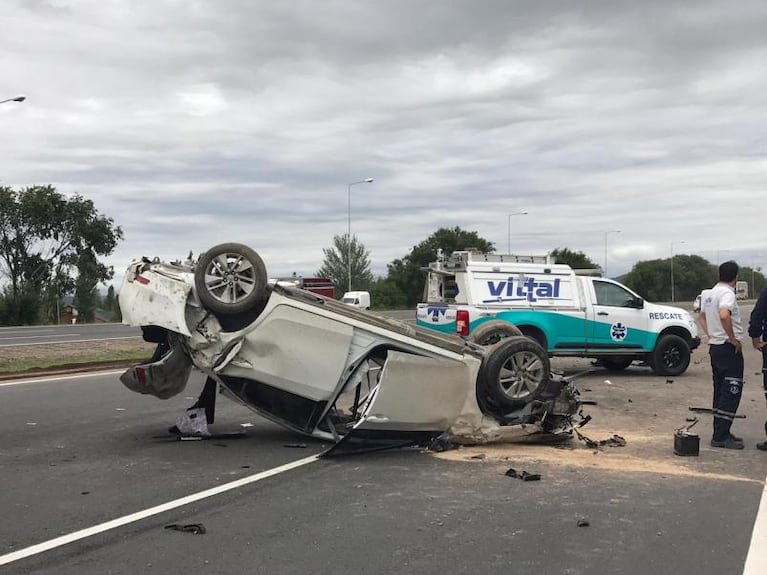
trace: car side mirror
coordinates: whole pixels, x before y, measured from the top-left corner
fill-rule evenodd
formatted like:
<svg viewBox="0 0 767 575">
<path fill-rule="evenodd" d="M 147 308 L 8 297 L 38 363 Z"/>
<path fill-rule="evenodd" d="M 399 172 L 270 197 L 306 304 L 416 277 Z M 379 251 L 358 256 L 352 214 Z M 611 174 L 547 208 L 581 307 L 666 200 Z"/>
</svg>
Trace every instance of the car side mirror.
<svg viewBox="0 0 767 575">
<path fill-rule="evenodd" d="M 644 305 L 644 301 L 642 297 L 637 297 L 633 299 L 633 306 L 631 307 L 634 307 L 638 309 L 643 309 Z"/>
</svg>

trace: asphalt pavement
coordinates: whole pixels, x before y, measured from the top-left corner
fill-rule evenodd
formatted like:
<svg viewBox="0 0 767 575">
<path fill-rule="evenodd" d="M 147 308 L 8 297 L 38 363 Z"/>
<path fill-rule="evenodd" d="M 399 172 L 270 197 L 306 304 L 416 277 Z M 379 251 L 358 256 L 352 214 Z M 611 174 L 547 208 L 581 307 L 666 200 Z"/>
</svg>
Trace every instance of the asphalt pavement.
<svg viewBox="0 0 767 575">
<path fill-rule="evenodd" d="M 2 573 L 374 573 L 627 573 L 717 574 L 743 572 L 767 469 L 765 454 L 752 448 L 762 438 L 765 409 L 758 385 L 756 353 L 746 354 L 748 383 L 736 431 L 744 436 L 749 448 L 741 453 L 707 447 L 710 422 L 701 417 L 701 455 L 696 458 L 677 458 L 671 448 L 674 428 L 685 424 L 688 405 L 708 405 L 711 386 L 704 353 L 697 352 L 689 373 L 670 382 L 637 365 L 617 375 L 596 369 L 576 380 L 593 419 L 582 431 L 597 440 L 619 433 L 629 441 L 625 448 L 590 449 L 577 439 L 563 445 L 501 445 L 464 448 L 439 454 L 408 450 L 314 459 L 330 445 L 289 432 L 220 397 L 214 432 L 245 430 L 245 438 L 177 442 L 165 430 L 200 391 L 201 379 L 194 379 L 180 396 L 164 401 L 131 393 L 118 382 L 118 372 L 0 383 L 0 518 L 0 558 L 87 528 L 104 531 L 1 565 Z M 180 498 L 233 484 L 238 479 L 245 484 L 184 505 Z M 555 367 L 571 374 L 591 366 L 586 360 L 555 360 Z M 541 474 L 541 481 L 525 482 L 504 475 L 510 467 Z M 205 534 L 165 529 L 172 525 L 203 525 Z M 114 529 L 104 523 L 151 509 Z M 294 469 L 279 467 L 297 461 Z"/>
</svg>

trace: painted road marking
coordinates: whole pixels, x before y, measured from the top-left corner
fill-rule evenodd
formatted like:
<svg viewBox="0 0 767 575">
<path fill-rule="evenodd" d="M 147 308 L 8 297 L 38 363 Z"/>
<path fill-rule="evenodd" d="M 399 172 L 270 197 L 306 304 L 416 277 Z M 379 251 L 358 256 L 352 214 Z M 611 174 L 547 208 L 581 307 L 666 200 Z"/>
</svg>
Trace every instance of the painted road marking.
<svg viewBox="0 0 767 575">
<path fill-rule="evenodd" d="M 45 337 L 49 337 L 49 333 L 44 333 L 40 335 L 20 336 L 0 337 L 0 340 L 27 339 L 37 339 Z M 54 337 L 65 337 L 80 336 L 83 334 L 77 333 L 73 333 L 69 334 L 65 334 L 57 335 Z M 54 330 L 43 330 L 49 332 Z"/>
<path fill-rule="evenodd" d="M 755 522 L 752 534 L 752 537 L 744 568 L 743 575 L 764 575 L 767 571 L 767 480 L 766 480 Z"/>
<path fill-rule="evenodd" d="M 317 461 L 321 454 L 317 454 L 219 486 L 184 497 L 94 526 L 10 553 L 0 556 L 0 565 L 4 565 L 101 533 L 192 503 L 253 483 L 308 464 Z"/>
<path fill-rule="evenodd" d="M 124 373 L 125 369 L 119 370 L 99 371 L 95 372 L 79 373 L 71 375 L 63 375 L 40 378 L 30 378 L 13 380 L 0 383 L 0 387 L 13 386 L 34 383 L 44 383 L 64 380 L 77 379 L 91 377 L 106 376 Z"/>
</svg>

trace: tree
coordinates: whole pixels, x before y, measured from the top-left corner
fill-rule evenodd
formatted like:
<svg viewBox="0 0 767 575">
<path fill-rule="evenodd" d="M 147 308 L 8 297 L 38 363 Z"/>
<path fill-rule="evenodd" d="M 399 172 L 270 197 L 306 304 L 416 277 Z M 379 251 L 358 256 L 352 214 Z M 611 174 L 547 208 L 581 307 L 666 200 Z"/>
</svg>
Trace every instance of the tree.
<svg viewBox="0 0 767 575">
<path fill-rule="evenodd" d="M 717 268 L 701 256 L 693 255 L 676 255 L 674 259 L 674 301 L 692 301 L 702 290 L 712 286 L 717 280 Z M 624 280 L 625 285 L 638 293 L 649 301 L 671 301 L 671 258 L 642 261 L 635 264 Z"/>
<path fill-rule="evenodd" d="M 356 236 L 352 236 L 350 240 L 346 234 L 333 236 L 333 247 L 323 248 L 324 258 L 322 266 L 318 271 L 316 275 L 332 280 L 336 298 L 340 298 L 350 285 L 349 278 L 349 257 L 351 254 L 351 266 L 352 288 L 358 290 L 367 290 L 373 279 L 373 275 L 370 269 L 371 263 L 369 256 L 369 252 L 362 243 L 357 240 Z"/>
<path fill-rule="evenodd" d="M 589 258 L 586 254 L 580 251 L 573 251 L 567 248 L 557 248 L 550 252 L 550 254 L 556 264 L 566 264 L 575 269 L 597 269 L 601 267 Z"/>
<path fill-rule="evenodd" d="M 46 308 L 45 295 L 64 293 L 75 289 L 75 278 L 82 274 L 80 293 L 83 299 L 88 283 L 94 288 L 100 282 L 112 277 L 113 270 L 98 262 L 98 256 L 110 255 L 122 237 L 122 230 L 112 219 L 99 214 L 92 201 L 78 195 L 68 198 L 57 192 L 52 185 L 26 187 L 19 190 L 0 186 L 0 274 L 8 280 L 5 306 L 6 322 L 12 325 L 37 322 Z"/>
<path fill-rule="evenodd" d="M 441 249 L 446 255 L 455 251 L 473 248 L 485 253 L 492 253 L 495 249 L 493 243 L 479 237 L 477 232 L 463 230 L 457 226 L 453 228 L 440 228 L 425 240 L 413 247 L 409 254 L 388 264 L 388 277 L 405 296 L 405 306 L 413 306 L 422 299 L 426 274 L 421 269 L 437 259 L 437 250 Z"/>
<path fill-rule="evenodd" d="M 369 287 L 371 298 L 371 307 L 375 309 L 401 309 L 405 307 L 405 296 L 397 286 L 392 279 L 378 277 Z"/>
</svg>

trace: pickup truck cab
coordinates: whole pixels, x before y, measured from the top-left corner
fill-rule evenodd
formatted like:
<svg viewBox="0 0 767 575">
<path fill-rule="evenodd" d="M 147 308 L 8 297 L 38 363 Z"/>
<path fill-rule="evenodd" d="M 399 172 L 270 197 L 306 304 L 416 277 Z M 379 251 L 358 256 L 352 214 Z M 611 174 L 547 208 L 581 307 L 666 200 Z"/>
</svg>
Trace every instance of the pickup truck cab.
<svg viewBox="0 0 767 575">
<path fill-rule="evenodd" d="M 581 275 L 566 265 L 552 263 L 549 256 L 532 256 L 487 254 L 471 251 L 458 251 L 445 257 L 438 252 L 438 260 L 428 266 L 424 302 L 417 305 L 417 325 L 456 334 L 472 340 L 503 337 L 517 333 L 510 324 L 527 336 L 534 339 L 552 356 L 573 356 L 596 358 L 606 369 L 623 370 L 636 360 L 645 361 L 658 375 L 681 375 L 689 366 L 691 351 L 700 345 L 696 323 L 690 313 L 680 308 L 649 303 L 636 293 L 616 281 L 592 275 Z"/>
</svg>

